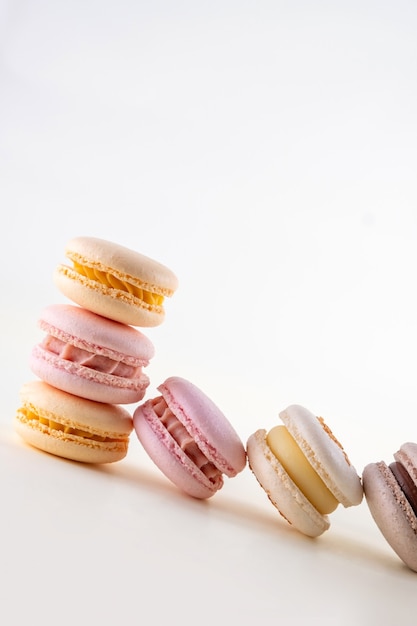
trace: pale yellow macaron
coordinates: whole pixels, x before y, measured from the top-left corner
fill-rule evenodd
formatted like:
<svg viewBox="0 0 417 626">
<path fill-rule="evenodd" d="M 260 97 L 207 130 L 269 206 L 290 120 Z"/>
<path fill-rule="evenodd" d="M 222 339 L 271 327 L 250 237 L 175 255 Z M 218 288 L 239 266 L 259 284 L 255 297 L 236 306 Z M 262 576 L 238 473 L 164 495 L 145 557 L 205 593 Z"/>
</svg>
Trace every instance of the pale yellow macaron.
<svg viewBox="0 0 417 626">
<path fill-rule="evenodd" d="M 340 503 L 345 507 L 357 505 L 362 501 L 363 491 L 361 480 L 343 448 L 322 418 L 315 415 L 307 409 L 299 405 L 291 405 L 279 414 L 283 424 L 275 426 L 268 432 L 262 428 L 249 437 L 247 444 L 247 454 L 250 468 L 274 505 L 285 519 L 295 528 L 304 534 L 316 538 L 330 527 L 328 515 L 335 510 Z"/>
<path fill-rule="evenodd" d="M 155 260 L 123 246 L 106 240 L 92 237 L 76 237 L 68 242 L 65 251 L 67 258 L 72 262 L 72 266 L 61 264 L 55 269 L 54 281 L 59 290 L 75 303 L 95 313 L 122 323 L 142 327 L 151 327 L 160 325 L 165 319 L 164 299 L 173 295 L 178 286 L 178 279 L 171 270 Z"/>
<path fill-rule="evenodd" d="M 127 453 L 130 434 L 133 428 L 133 422 L 130 413 L 119 405 L 106 404 L 82 398 L 57 389 L 40 380 L 36 380 L 23 385 L 20 392 L 21 403 L 15 417 L 15 429 L 25 442 L 45 452 L 72 460 L 88 463 L 110 463 L 123 459 Z"/>
</svg>

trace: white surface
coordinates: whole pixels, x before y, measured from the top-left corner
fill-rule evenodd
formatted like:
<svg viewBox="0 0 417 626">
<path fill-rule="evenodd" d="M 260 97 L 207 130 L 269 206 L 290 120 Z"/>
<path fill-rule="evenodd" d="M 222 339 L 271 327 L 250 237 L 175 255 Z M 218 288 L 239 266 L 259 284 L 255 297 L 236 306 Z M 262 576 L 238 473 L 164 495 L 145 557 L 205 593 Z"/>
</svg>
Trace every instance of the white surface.
<svg viewBox="0 0 417 626">
<path fill-rule="evenodd" d="M 127 459 L 111 467 L 90 468 L 51 457 L 24 446 L 11 430 L 20 386 L 32 376 L 27 365 L 28 354 L 39 335 L 35 322 L 42 307 L 61 300 L 50 278 L 68 239 L 79 234 L 99 236 L 132 247 L 169 265 L 179 276 L 180 288 L 168 305 L 164 326 L 147 331 L 157 350 L 148 372 L 152 380 L 149 396 L 169 374 L 189 377 L 217 401 L 245 442 L 251 431 L 276 424 L 278 411 L 294 401 L 324 416 L 360 473 L 369 461 L 388 460 L 403 441 L 417 440 L 415 271 L 416 267 L 417 5 L 413 2 L 180 2 L 33 2 L 0 2 L 0 172 L 3 374 L 0 452 L 1 510 L 1 610 L 8 625 L 217 623 L 300 624 L 414 624 L 416 576 L 404 568 L 379 534 L 365 505 L 333 513 L 331 529 L 315 542 L 299 536 L 282 522 L 247 469 L 207 503 L 196 502 L 179 494 L 153 466 L 133 438 Z"/>
</svg>

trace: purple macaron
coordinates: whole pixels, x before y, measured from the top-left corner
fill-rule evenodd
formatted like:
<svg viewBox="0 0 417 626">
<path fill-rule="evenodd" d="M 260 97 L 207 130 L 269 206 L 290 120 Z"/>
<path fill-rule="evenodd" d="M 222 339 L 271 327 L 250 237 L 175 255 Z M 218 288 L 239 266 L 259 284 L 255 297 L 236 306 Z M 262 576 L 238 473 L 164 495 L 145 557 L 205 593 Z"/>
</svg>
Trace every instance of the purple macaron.
<svg viewBox="0 0 417 626">
<path fill-rule="evenodd" d="M 364 469 L 362 478 L 366 500 L 373 518 L 384 537 L 395 552 L 410 569 L 417 572 L 417 443 L 408 442 L 403 444 L 394 455 L 395 461 L 388 465 L 383 461 L 368 464 Z"/>
</svg>

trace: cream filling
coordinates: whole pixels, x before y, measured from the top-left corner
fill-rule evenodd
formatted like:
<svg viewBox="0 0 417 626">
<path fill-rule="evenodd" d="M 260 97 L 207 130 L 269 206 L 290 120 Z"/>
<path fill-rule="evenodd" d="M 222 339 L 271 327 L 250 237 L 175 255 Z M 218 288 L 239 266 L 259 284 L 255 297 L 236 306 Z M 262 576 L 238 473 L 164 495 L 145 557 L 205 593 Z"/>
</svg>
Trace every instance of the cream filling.
<svg viewBox="0 0 417 626">
<path fill-rule="evenodd" d="M 147 290 L 117 278 L 114 274 L 83 265 L 74 261 L 74 270 L 80 274 L 92 280 L 94 280 L 108 287 L 124 291 L 152 306 L 163 306 L 164 296 Z"/>
<path fill-rule="evenodd" d="M 215 485 L 222 481 L 222 475 L 212 462 L 208 460 L 197 444 L 184 426 L 173 413 L 168 406 L 164 398 L 161 396 L 152 400 L 153 408 L 161 423 L 185 454 L 198 468 L 206 477 L 209 481 Z"/>
<path fill-rule="evenodd" d="M 103 354 L 94 354 L 89 351 L 66 342 L 52 335 L 48 334 L 43 340 L 41 345 L 44 350 L 62 359 L 76 363 L 89 368 L 98 372 L 109 374 L 123 378 L 130 379 L 140 378 L 142 374 L 142 370 L 141 366 L 133 366 L 118 360 L 113 359 Z"/>
<path fill-rule="evenodd" d="M 267 435 L 267 443 L 275 456 L 284 468 L 292 480 L 316 509 L 322 514 L 328 514 L 335 510 L 339 503 L 320 477 L 310 464 L 300 448 L 285 426 L 280 426 L 273 427 Z"/>
<path fill-rule="evenodd" d="M 63 434 L 70 435 L 99 442 L 124 442 L 128 439 L 127 436 L 120 435 L 119 437 L 102 436 L 92 432 L 70 426 L 67 424 L 63 424 L 53 419 L 47 415 L 43 415 L 37 412 L 33 407 L 24 406 L 19 409 L 18 416 L 22 423 L 26 423 L 35 422 L 35 424 L 39 425 L 41 430 L 54 430 L 59 431 Z"/>
</svg>

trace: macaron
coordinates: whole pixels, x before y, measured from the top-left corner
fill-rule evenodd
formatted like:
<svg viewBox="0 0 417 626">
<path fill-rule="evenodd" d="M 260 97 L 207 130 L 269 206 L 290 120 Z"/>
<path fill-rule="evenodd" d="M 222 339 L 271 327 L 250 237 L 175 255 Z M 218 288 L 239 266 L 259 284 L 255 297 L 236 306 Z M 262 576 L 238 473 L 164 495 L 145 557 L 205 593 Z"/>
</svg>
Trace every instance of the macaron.
<svg viewBox="0 0 417 626">
<path fill-rule="evenodd" d="M 54 273 L 54 281 L 59 290 L 73 302 L 98 314 L 129 325 L 144 327 L 159 326 L 165 319 L 164 299 L 173 295 L 178 285 L 177 278 L 171 270 L 153 259 L 120 245 L 94 237 L 76 237 L 68 242 L 64 253 L 73 265 L 59 264 Z"/>
<path fill-rule="evenodd" d="M 395 461 L 388 465 L 383 461 L 368 464 L 364 469 L 362 477 L 365 497 L 372 516 L 375 522 L 388 543 L 404 563 L 412 570 L 417 572 L 417 443 L 408 442 L 403 444 L 393 456 Z"/>
<path fill-rule="evenodd" d="M 360 504 L 363 497 L 363 490 L 360 478 L 347 456 L 344 450 L 322 418 L 316 416 L 307 409 L 299 405 L 290 405 L 278 415 L 284 424 L 275 426 L 268 432 L 262 428 L 249 437 L 247 444 L 247 455 L 250 468 L 272 503 L 291 526 L 309 537 L 317 537 L 330 527 L 329 514 L 335 510 L 340 502 L 346 507 Z"/>
<path fill-rule="evenodd" d="M 92 400 L 105 403 L 123 404 L 134 403 L 142 400 L 150 381 L 142 368 L 147 366 L 154 355 L 154 347 L 151 341 L 136 328 L 98 315 L 82 307 L 68 304 L 53 304 L 45 308 L 40 315 L 39 326 L 45 333 L 43 340 L 33 348 L 29 361 L 30 369 L 42 380 L 66 392 Z"/>
<path fill-rule="evenodd" d="M 20 393 L 21 403 L 15 417 L 15 429 L 25 442 L 43 451 L 71 460 L 88 463 L 111 463 L 123 459 L 127 453 L 130 434 L 133 428 L 131 414 L 122 406 L 94 402 L 59 390 L 42 381 L 34 380 L 22 386 Z"/>
<path fill-rule="evenodd" d="M 223 476 L 235 477 L 246 466 L 246 454 L 242 441 L 226 417 L 210 398 L 194 384 L 180 377 L 167 378 L 158 388 L 160 395 L 138 406 L 133 415 L 134 427 L 139 440 L 149 456 L 160 470 L 182 491 L 193 497 L 203 499 L 213 496 L 224 484 Z"/>
</svg>

